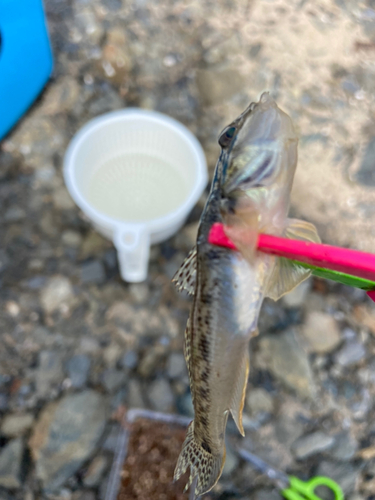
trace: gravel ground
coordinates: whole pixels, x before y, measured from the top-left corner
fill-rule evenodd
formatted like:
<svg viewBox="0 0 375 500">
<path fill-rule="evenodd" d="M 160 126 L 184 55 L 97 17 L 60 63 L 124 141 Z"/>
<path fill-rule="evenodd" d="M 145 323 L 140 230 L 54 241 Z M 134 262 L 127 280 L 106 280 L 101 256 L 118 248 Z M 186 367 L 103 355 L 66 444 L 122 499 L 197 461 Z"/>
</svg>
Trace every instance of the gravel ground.
<svg viewBox="0 0 375 500">
<path fill-rule="evenodd" d="M 120 280 L 114 247 L 95 232 L 70 199 L 62 180 L 62 159 L 69 140 L 86 121 L 102 113 L 132 105 L 159 110 L 183 122 L 202 141 L 211 174 L 218 155 L 217 136 L 222 127 L 267 88 L 295 122 L 300 135 L 300 160 L 293 197 L 293 213 L 316 223 L 325 241 L 371 250 L 375 232 L 371 219 L 375 211 L 374 59 L 375 37 L 375 5 L 373 1 L 335 0 L 215 1 L 79 0 L 45 0 L 55 60 L 54 73 L 41 97 L 2 143 L 0 157 L 0 334 L 0 500 L 103 500 L 124 408 L 141 407 L 193 415 L 187 375 L 182 353 L 183 335 L 191 300 L 177 292 L 169 281 L 193 244 L 205 195 L 194 209 L 181 233 L 152 249 L 148 281 L 130 285 Z M 349 500 L 375 499 L 375 434 L 373 403 L 375 388 L 375 308 L 363 292 L 319 280 L 310 280 L 279 302 L 265 301 L 258 337 L 252 340 L 252 363 L 244 419 L 246 435 L 241 444 L 282 469 L 305 478 L 317 473 L 331 476 L 341 484 Z M 269 482 L 236 457 L 229 447 L 223 477 L 207 498 L 264 500 L 280 498 Z M 237 435 L 231 422 L 229 434 Z"/>
</svg>

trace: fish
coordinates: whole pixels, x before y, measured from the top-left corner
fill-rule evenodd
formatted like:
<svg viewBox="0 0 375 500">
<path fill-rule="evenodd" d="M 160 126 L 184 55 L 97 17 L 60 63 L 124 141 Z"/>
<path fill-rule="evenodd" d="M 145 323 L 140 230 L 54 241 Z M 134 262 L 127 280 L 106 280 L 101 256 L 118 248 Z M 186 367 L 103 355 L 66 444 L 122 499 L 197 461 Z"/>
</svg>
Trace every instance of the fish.
<svg viewBox="0 0 375 500">
<path fill-rule="evenodd" d="M 190 475 L 184 491 L 195 484 L 194 496 L 199 496 L 211 490 L 220 478 L 225 462 L 225 430 L 230 413 L 240 433 L 244 436 L 242 417 L 250 365 L 249 343 L 252 337 L 257 334 L 257 322 L 263 300 L 266 296 L 277 300 L 309 276 L 310 271 L 289 260 L 257 252 L 256 241 L 260 232 L 315 242 L 320 242 L 315 226 L 307 222 L 288 218 L 290 195 L 297 162 L 297 137 L 290 117 L 279 108 L 269 93 L 264 92 L 257 103 L 251 103 L 242 114 L 224 129 L 218 138 L 221 151 L 215 170 L 208 198 L 200 220 L 196 244 L 172 280 L 179 290 L 186 290 L 193 298 L 185 333 L 184 353 L 188 371 L 195 418 L 189 426 L 174 473 L 175 482 L 189 469 Z M 236 244 L 238 252 L 209 244 L 208 237 L 211 226 L 217 222 L 223 223 L 227 234 Z"/>
</svg>

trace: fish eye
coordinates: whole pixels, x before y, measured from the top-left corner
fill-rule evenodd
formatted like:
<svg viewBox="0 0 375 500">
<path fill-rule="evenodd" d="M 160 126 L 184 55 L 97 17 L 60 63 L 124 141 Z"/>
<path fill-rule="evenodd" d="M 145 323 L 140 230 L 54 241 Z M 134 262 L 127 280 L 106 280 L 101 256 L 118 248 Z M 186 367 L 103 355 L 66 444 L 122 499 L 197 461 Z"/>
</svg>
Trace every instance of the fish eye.
<svg viewBox="0 0 375 500">
<path fill-rule="evenodd" d="M 219 138 L 219 145 L 223 148 L 224 148 L 228 147 L 232 140 L 237 129 L 233 126 L 225 129 L 224 130 L 221 134 Z"/>
</svg>

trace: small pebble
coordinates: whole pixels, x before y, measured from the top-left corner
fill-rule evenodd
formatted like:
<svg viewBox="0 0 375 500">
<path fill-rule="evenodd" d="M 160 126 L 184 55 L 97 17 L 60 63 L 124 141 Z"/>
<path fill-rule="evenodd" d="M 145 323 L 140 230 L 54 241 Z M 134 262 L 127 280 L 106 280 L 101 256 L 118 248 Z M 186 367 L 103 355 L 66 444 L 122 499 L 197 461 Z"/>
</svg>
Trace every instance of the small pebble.
<svg viewBox="0 0 375 500">
<path fill-rule="evenodd" d="M 331 436 L 329 436 L 318 430 L 317 432 L 298 438 L 292 445 L 291 449 L 296 458 L 302 460 L 321 452 L 325 451 L 329 449 L 334 445 L 335 439 Z"/>
</svg>

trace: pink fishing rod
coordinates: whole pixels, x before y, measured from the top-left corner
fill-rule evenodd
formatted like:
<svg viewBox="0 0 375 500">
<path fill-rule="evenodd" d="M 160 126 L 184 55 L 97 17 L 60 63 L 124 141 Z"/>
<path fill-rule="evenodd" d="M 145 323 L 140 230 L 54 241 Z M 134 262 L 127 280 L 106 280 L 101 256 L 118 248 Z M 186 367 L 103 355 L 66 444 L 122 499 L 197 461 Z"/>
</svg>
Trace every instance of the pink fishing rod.
<svg viewBox="0 0 375 500">
<path fill-rule="evenodd" d="M 353 286 L 355 286 L 355 277 L 361 278 L 370 282 L 374 282 L 372 287 L 371 283 L 366 284 L 368 287 L 373 289 L 367 290 L 368 296 L 375 301 L 375 255 L 359 251 L 337 247 L 329 245 L 289 239 L 272 235 L 260 234 L 257 245 L 257 250 L 270 254 L 294 260 L 313 267 L 323 268 L 329 270 L 348 275 L 353 278 Z M 217 223 L 212 226 L 209 236 L 209 243 L 233 249 L 236 249 L 235 244 L 226 236 L 223 224 Z M 333 273 L 329 279 L 335 279 Z"/>
</svg>

